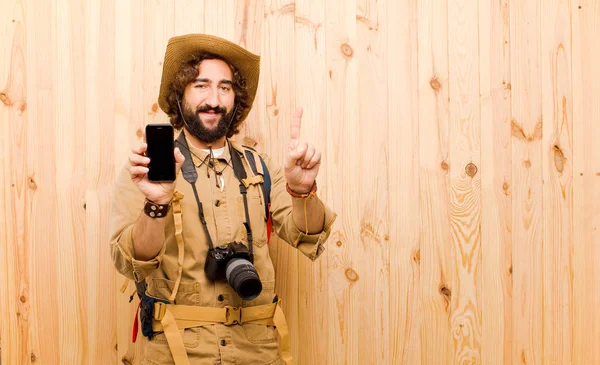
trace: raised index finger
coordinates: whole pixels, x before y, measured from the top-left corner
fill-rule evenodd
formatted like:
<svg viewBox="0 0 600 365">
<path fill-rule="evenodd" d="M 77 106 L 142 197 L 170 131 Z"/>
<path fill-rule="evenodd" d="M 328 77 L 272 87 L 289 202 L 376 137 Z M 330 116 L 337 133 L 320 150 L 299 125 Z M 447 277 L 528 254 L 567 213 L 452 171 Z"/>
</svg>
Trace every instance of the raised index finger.
<svg viewBox="0 0 600 365">
<path fill-rule="evenodd" d="M 295 112 L 290 124 L 290 138 L 289 149 L 293 149 L 297 147 L 300 136 L 301 121 L 303 113 L 302 107 L 298 107 Z"/>
</svg>

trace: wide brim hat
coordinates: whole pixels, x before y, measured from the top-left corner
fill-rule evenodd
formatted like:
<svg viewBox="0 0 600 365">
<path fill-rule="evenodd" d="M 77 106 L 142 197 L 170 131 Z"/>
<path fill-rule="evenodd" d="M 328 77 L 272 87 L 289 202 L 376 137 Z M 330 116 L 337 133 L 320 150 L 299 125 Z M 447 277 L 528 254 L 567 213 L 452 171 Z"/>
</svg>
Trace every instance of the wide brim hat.
<svg viewBox="0 0 600 365">
<path fill-rule="evenodd" d="M 239 72 L 246 80 L 247 90 L 250 108 L 246 109 L 243 114 L 241 120 L 246 119 L 255 98 L 258 86 L 260 67 L 260 56 L 254 54 L 234 43 L 218 37 L 204 34 L 189 34 L 171 38 L 168 42 L 165 55 L 158 102 L 161 109 L 168 114 L 169 108 L 167 97 L 170 86 L 174 79 L 182 64 L 189 60 L 193 55 L 204 52 L 216 55 L 226 60 L 236 67 Z"/>
</svg>

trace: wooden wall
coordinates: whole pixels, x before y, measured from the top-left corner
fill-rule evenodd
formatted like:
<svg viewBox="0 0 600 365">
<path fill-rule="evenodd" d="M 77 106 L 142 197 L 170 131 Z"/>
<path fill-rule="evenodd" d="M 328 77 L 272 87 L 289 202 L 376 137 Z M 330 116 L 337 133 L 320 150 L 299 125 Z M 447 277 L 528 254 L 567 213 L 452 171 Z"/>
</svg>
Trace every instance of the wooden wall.
<svg viewBox="0 0 600 365">
<path fill-rule="evenodd" d="M 122 278 L 115 273 L 109 256 L 108 223 L 112 181 L 146 123 L 167 120 L 156 104 L 166 41 L 175 35 L 199 31 L 222 36 L 262 55 L 261 81 L 255 106 L 240 139 L 270 153 L 279 163 L 283 159 L 290 118 L 296 106 L 304 106 L 303 135 L 324 151 L 324 164 L 319 179 L 319 195 L 340 214 L 324 255 L 314 264 L 279 241 L 271 245 L 278 276 L 278 287 L 291 328 L 294 353 L 298 364 L 566 364 L 581 365 L 600 364 L 600 54 L 600 0 L 338 0 L 320 1 L 298 0 L 0 0 L 0 348 L 1 364 L 139 364 L 143 343 L 129 344 L 134 303 L 118 291 Z"/>
</svg>

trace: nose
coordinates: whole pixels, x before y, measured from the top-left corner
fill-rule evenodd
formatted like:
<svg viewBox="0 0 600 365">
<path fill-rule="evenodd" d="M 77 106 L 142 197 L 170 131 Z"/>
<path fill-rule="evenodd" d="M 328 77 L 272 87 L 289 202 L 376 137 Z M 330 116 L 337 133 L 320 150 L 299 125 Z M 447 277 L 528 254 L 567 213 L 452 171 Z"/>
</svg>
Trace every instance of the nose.
<svg viewBox="0 0 600 365">
<path fill-rule="evenodd" d="M 209 106 L 214 108 L 220 105 L 219 94 L 217 90 L 211 88 L 209 94 L 206 99 L 206 104 Z"/>
</svg>

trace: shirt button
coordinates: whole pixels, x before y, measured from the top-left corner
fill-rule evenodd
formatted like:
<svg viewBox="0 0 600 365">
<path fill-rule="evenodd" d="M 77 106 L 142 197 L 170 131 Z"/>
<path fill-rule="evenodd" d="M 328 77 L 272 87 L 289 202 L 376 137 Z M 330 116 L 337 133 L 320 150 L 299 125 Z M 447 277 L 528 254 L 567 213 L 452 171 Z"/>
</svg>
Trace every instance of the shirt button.
<svg viewBox="0 0 600 365">
<path fill-rule="evenodd" d="M 222 302 L 224 299 L 223 295 L 221 293 L 219 296 L 218 294 L 217 300 L 220 302 Z"/>
<path fill-rule="evenodd" d="M 216 200 L 215 202 L 215 206 L 218 207 L 219 207 L 221 203 L 220 200 Z"/>
<path fill-rule="evenodd" d="M 226 341 L 225 340 L 221 340 L 220 342 L 221 346 L 226 346 Z"/>
</svg>

